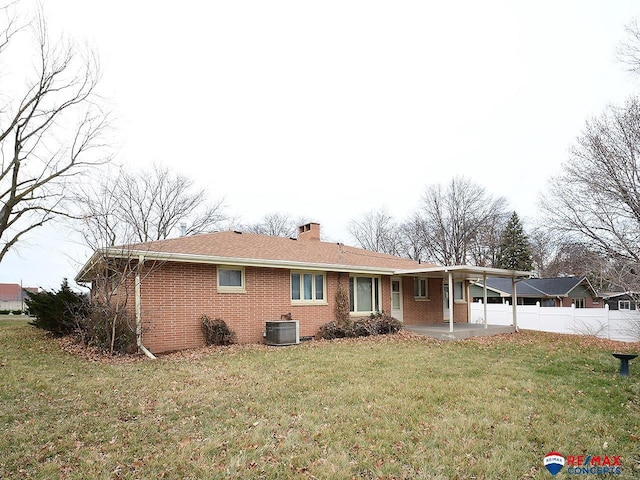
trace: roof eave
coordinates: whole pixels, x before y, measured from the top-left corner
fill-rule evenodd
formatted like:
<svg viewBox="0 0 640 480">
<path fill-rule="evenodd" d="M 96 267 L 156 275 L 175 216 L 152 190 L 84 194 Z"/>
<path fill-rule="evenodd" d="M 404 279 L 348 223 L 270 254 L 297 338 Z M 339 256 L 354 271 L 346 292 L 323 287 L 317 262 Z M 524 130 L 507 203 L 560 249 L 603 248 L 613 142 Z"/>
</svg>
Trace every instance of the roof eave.
<svg viewBox="0 0 640 480">
<path fill-rule="evenodd" d="M 235 257 L 229 257 L 206 255 L 160 252 L 137 250 L 124 250 L 116 248 L 107 248 L 95 252 L 83 267 L 76 277 L 76 282 L 88 282 L 92 280 L 87 276 L 96 264 L 103 258 L 126 258 L 137 259 L 142 256 L 145 261 L 173 262 L 207 264 L 263 267 L 274 268 L 282 268 L 302 270 L 310 270 L 344 272 L 349 272 L 376 275 L 393 275 L 396 269 L 390 268 L 348 265 L 344 264 L 331 264 L 316 262 L 304 262 L 298 261 Z"/>
<path fill-rule="evenodd" d="M 516 278 L 530 278 L 534 272 L 503 269 L 488 267 L 483 267 L 463 265 L 457 265 L 455 266 L 447 266 L 429 267 L 413 269 L 396 270 L 395 274 L 399 275 L 434 274 L 438 274 L 439 277 L 449 273 L 461 275 L 468 277 L 475 277 L 485 274 L 489 276 Z"/>
</svg>

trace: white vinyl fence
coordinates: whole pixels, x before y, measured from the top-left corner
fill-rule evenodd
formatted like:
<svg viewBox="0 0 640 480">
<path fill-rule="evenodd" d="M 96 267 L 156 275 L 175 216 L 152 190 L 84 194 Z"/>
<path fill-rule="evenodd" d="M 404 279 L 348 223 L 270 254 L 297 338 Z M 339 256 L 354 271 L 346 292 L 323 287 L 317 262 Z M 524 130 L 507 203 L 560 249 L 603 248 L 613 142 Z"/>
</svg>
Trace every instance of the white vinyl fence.
<svg viewBox="0 0 640 480">
<path fill-rule="evenodd" d="M 631 342 L 640 341 L 640 311 L 622 310 L 609 310 L 608 305 L 603 308 L 548 307 L 532 306 L 519 306 L 517 308 L 517 320 L 519 328 L 549 332 L 591 335 L 612 340 Z M 508 304 L 487 304 L 487 323 L 491 325 L 513 325 L 512 306 Z M 470 323 L 484 323 L 484 305 L 479 302 L 471 304 Z"/>
</svg>

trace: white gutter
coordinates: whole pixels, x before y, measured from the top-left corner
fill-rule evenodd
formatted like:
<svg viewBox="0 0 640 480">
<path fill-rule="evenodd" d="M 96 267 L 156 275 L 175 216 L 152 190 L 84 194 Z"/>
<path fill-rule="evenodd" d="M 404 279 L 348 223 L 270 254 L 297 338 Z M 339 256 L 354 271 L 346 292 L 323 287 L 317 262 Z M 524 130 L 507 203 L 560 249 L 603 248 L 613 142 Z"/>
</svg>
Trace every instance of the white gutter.
<svg viewBox="0 0 640 480">
<path fill-rule="evenodd" d="M 136 270 L 135 281 L 135 306 L 136 328 L 136 337 L 138 350 L 145 354 L 148 357 L 152 359 L 156 359 L 155 355 L 144 346 L 142 342 L 142 332 L 141 309 L 141 287 L 140 268 L 143 266 L 145 259 L 144 255 L 140 254 Z"/>
<path fill-rule="evenodd" d="M 395 270 L 395 275 L 430 274 L 442 274 L 450 272 L 454 274 L 458 273 L 462 275 L 479 276 L 485 273 L 490 276 L 507 277 L 511 278 L 522 277 L 530 278 L 533 272 L 525 271 L 510 270 L 490 267 L 481 267 L 465 265 L 457 265 L 455 266 L 444 266 L 428 267 L 412 269 L 405 269 Z"/>
<path fill-rule="evenodd" d="M 98 262 L 93 257 L 132 258 L 143 255 L 146 261 L 169 261 L 191 263 L 224 265 L 245 266 L 250 266 L 304 270 L 368 273 L 374 275 L 393 275 L 396 269 L 394 268 L 358 266 L 338 264 L 313 263 L 298 261 L 244 258 L 240 257 L 228 257 L 192 254 L 156 252 L 133 250 L 125 250 L 117 248 L 108 248 L 96 252 L 85 265 L 76 277 L 76 281 L 81 281 L 85 273 L 91 270 L 92 266 Z"/>
</svg>

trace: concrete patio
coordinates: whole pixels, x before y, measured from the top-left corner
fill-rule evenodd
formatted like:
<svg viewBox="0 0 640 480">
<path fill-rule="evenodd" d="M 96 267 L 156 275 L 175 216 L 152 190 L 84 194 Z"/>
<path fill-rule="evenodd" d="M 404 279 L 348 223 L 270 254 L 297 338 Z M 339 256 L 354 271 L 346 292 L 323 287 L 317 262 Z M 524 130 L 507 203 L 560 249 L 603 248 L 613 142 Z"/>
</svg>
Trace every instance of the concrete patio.
<svg viewBox="0 0 640 480">
<path fill-rule="evenodd" d="M 475 337 L 491 336 L 495 335 L 516 332 L 515 327 L 511 326 L 489 325 L 485 329 L 483 324 L 453 323 L 453 332 L 450 332 L 450 326 L 448 322 L 446 323 L 438 324 L 404 325 L 405 329 L 418 335 L 425 336 L 442 340 L 457 340 Z"/>
</svg>

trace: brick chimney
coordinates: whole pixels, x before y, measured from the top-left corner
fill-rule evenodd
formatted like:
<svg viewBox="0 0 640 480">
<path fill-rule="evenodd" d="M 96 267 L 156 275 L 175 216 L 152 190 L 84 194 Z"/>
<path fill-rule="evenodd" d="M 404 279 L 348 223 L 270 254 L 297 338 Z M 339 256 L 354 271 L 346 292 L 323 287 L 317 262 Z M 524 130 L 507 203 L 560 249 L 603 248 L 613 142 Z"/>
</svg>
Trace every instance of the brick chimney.
<svg viewBox="0 0 640 480">
<path fill-rule="evenodd" d="M 320 240 L 320 223 L 309 223 L 298 227 L 298 240 Z"/>
</svg>

